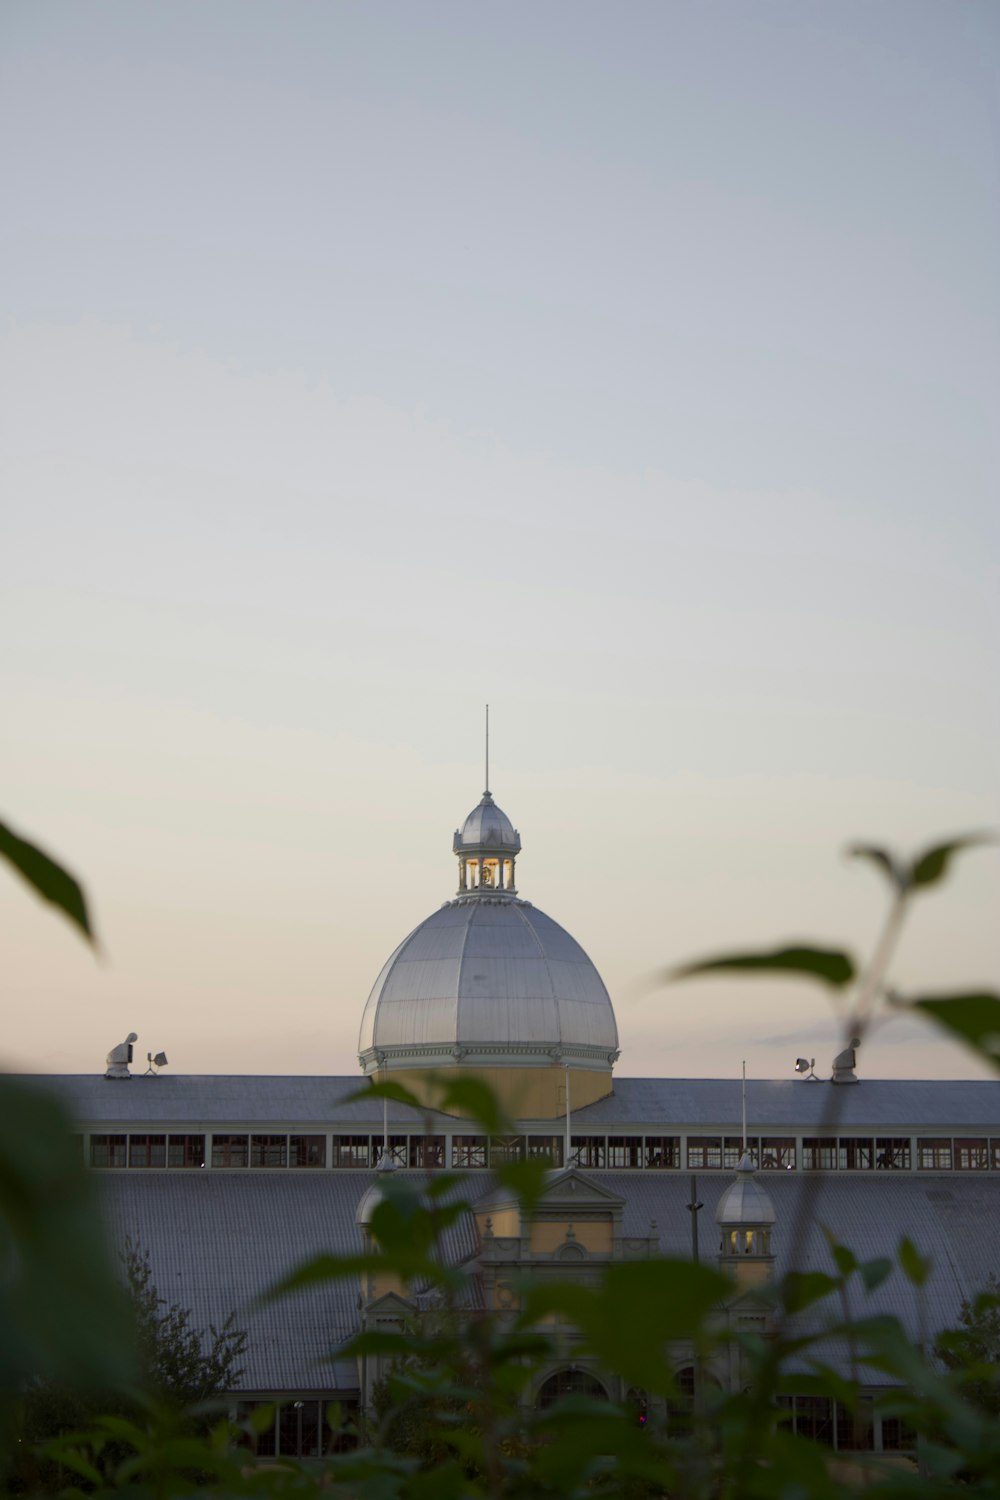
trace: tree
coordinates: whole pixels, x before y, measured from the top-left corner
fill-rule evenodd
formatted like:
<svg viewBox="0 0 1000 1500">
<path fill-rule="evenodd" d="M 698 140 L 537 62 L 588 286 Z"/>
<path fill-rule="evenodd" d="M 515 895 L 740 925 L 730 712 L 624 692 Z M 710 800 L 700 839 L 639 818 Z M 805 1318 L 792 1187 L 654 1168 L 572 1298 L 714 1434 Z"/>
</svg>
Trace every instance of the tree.
<svg viewBox="0 0 1000 1500">
<path fill-rule="evenodd" d="M 148 1257 L 140 1245 L 129 1240 L 121 1257 L 133 1326 L 133 1341 L 138 1353 L 139 1385 L 130 1391 L 90 1389 L 49 1380 L 35 1380 L 22 1395 L 15 1449 L 18 1456 L 11 1475 L 12 1488 L 42 1491 L 62 1488 L 66 1477 L 61 1464 L 36 1460 L 37 1447 L 65 1434 L 90 1428 L 100 1417 L 113 1417 L 141 1425 L 153 1408 L 169 1414 L 193 1434 L 205 1434 L 218 1416 L 217 1398 L 234 1388 L 243 1373 L 239 1362 L 246 1351 L 247 1333 L 234 1327 L 232 1315 L 221 1328 L 201 1331 L 191 1325 L 192 1311 L 177 1304 L 170 1305 L 158 1292 Z M 131 1451 L 128 1442 L 106 1441 L 101 1457 L 101 1466 L 107 1474 Z"/>
<path fill-rule="evenodd" d="M 945 1367 L 956 1374 L 966 1397 L 982 1410 L 993 1415 L 1000 1415 L 1000 1279 L 991 1274 L 986 1290 L 971 1300 L 965 1298 L 962 1303 L 959 1326 L 940 1335 L 935 1344 L 934 1353 Z"/>
<path fill-rule="evenodd" d="M 122 1258 L 137 1325 L 140 1359 L 151 1393 L 173 1406 L 188 1408 L 199 1407 L 234 1388 L 243 1372 L 239 1363 L 246 1350 L 247 1334 L 235 1327 L 232 1314 L 220 1329 L 210 1326 L 206 1333 L 191 1326 L 191 1310 L 176 1304 L 168 1305 L 154 1284 L 149 1259 L 138 1244 L 128 1240 Z"/>
</svg>

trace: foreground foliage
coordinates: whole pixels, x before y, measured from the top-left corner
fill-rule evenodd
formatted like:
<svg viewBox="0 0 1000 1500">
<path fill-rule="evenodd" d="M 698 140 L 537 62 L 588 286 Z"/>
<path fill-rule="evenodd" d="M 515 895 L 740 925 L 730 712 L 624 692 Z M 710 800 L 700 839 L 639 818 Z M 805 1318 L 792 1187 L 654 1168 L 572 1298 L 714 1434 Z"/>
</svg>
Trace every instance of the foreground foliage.
<svg viewBox="0 0 1000 1500">
<path fill-rule="evenodd" d="M 925 1359 L 896 1320 L 871 1314 L 869 1297 L 893 1269 L 888 1261 L 861 1262 L 831 1238 L 829 1273 L 795 1273 L 761 1292 L 773 1312 L 771 1336 L 732 1331 L 718 1313 L 733 1285 L 709 1267 L 668 1259 L 609 1264 L 595 1283 L 523 1281 L 518 1309 L 501 1318 L 470 1312 L 466 1274 L 439 1254 L 443 1230 L 467 1209 L 459 1176 L 442 1173 L 423 1191 L 407 1181 L 391 1181 L 370 1219 L 378 1253 L 319 1258 L 300 1268 L 271 1294 L 387 1269 L 419 1294 L 423 1312 L 408 1330 L 361 1333 L 344 1353 L 387 1363 L 374 1418 L 353 1432 L 357 1447 L 322 1460 L 256 1464 L 246 1448 L 268 1413 L 241 1427 L 220 1416 L 199 1432 L 155 1391 L 113 1273 L 103 1254 L 92 1192 L 58 1110 L 35 1093 L 5 1082 L 0 1089 L 0 1196 L 9 1269 L 0 1286 L 2 1416 L 9 1458 L 15 1416 L 27 1386 L 42 1378 L 76 1389 L 113 1391 L 132 1404 L 129 1417 L 109 1411 L 41 1446 L 63 1493 L 149 1497 L 272 1495 L 361 1500 L 539 1500 L 543 1497 L 677 1497 L 686 1500 L 830 1500 L 857 1484 L 873 1496 L 1000 1495 L 1000 1423 L 996 1423 L 1000 1289 L 995 1285 L 963 1310 L 961 1327 L 937 1340 L 937 1361 Z M 692 964 L 687 974 L 722 968 L 807 974 L 844 996 L 845 1038 L 859 1037 L 886 1003 L 912 1008 L 995 1062 L 1000 1058 L 1000 997 L 982 992 L 902 999 L 888 990 L 889 962 L 913 898 L 943 878 L 953 857 L 978 840 L 962 839 L 933 847 L 907 864 L 869 845 L 855 851 L 889 880 L 892 902 L 871 964 L 804 944 Z M 858 1451 L 846 1458 L 792 1428 L 783 1398 L 792 1391 L 829 1398 L 860 1433 L 874 1408 L 919 1437 L 912 1458 Z M 533 1399 L 541 1373 L 569 1357 L 617 1375 L 631 1397 L 620 1404 L 577 1393 L 540 1408 Z M 503 1124 L 495 1101 L 468 1080 L 450 1080 L 441 1103 L 495 1133 Z M 543 1184 L 537 1163 L 513 1163 L 500 1172 L 530 1210 Z M 918 1248 L 904 1240 L 898 1246 L 898 1266 L 919 1295 L 930 1271 Z M 695 1390 L 679 1389 L 674 1375 L 679 1347 L 693 1360 Z M 164 1313 L 141 1268 L 138 1288 L 154 1324 Z M 220 1380 L 230 1379 L 240 1351 L 233 1339 L 221 1349 Z M 742 1377 L 733 1391 L 710 1375 L 738 1362 Z M 791 1265 L 805 1222 L 789 1226 Z M 190 1331 L 183 1316 L 173 1323 L 178 1349 Z M 849 1376 L 828 1351 L 848 1348 Z M 836 1125 L 837 1090 L 831 1088 L 829 1128 Z M 25 1123 L 30 1123 L 30 1160 L 22 1160 Z M 799 1215 L 811 1211 L 804 1191 Z"/>
</svg>

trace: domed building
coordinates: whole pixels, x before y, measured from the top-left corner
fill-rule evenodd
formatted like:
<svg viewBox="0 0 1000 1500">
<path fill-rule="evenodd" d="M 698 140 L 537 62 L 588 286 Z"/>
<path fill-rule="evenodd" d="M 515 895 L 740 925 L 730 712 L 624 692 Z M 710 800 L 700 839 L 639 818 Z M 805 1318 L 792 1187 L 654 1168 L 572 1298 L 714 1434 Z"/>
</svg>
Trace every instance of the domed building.
<svg viewBox="0 0 1000 1500">
<path fill-rule="evenodd" d="M 394 1078 L 425 1098 L 428 1071 L 459 1067 L 484 1079 L 513 1114 L 543 1120 L 565 1114 L 568 1087 L 573 1109 L 590 1104 L 612 1092 L 612 1068 L 619 1054 L 617 1026 L 607 989 L 587 953 L 558 923 L 518 896 L 514 869 L 522 847 L 519 834 L 487 789 L 454 836 L 453 850 L 458 862 L 457 894 L 415 928 L 388 958 L 369 996 L 361 1022 L 358 1057 L 366 1075 Z"/>
<path fill-rule="evenodd" d="M 95 1173 L 111 1236 L 121 1246 L 140 1237 L 157 1285 L 191 1312 L 193 1327 L 221 1326 L 235 1309 L 250 1338 L 232 1404 L 241 1419 L 263 1407 L 255 1451 L 263 1457 L 313 1457 L 337 1437 L 328 1428 L 330 1402 L 348 1410 L 369 1405 L 378 1366 L 349 1352 L 359 1327 L 406 1331 L 422 1311 L 422 1288 L 404 1286 L 369 1260 L 359 1281 L 307 1286 L 278 1304 L 265 1292 L 309 1256 L 371 1254 L 379 1205 L 410 1181 L 460 1194 L 466 1208 L 442 1233 L 441 1254 L 463 1277 L 470 1311 L 503 1317 L 514 1310 L 525 1276 L 597 1276 L 610 1263 L 660 1256 L 699 1258 L 699 1210 L 719 1228 L 718 1259 L 733 1288 L 718 1314 L 743 1335 L 768 1336 L 772 1309 L 762 1284 L 788 1269 L 829 1270 L 831 1229 L 864 1261 L 893 1257 L 904 1234 L 931 1258 L 926 1293 L 931 1332 L 957 1320 L 960 1305 L 988 1284 L 1000 1235 L 1000 1083 L 858 1078 L 855 1047 L 835 1057 L 831 1075 L 738 1082 L 737 1078 L 613 1078 L 619 1043 L 613 1007 L 601 976 L 577 940 L 518 893 L 521 835 L 487 790 L 453 837 L 458 880 L 451 896 L 400 943 L 381 969 L 362 1013 L 358 1055 L 365 1077 L 402 1082 L 421 1105 L 383 1098 L 351 1077 L 222 1076 L 187 1073 L 148 1053 L 149 1068 L 132 1070 L 134 1032 L 92 1074 L 31 1079 L 60 1099 L 75 1122 L 82 1159 Z M 502 1099 L 511 1134 L 491 1134 L 487 1123 L 435 1108 L 434 1077 L 459 1071 L 486 1081 Z M 569 1347 L 567 1359 L 541 1372 L 525 1399 L 544 1405 L 553 1390 L 583 1389 L 625 1399 L 627 1390 Z M 897 1315 L 915 1339 L 924 1337 L 911 1284 L 900 1273 L 878 1287 L 872 1310 Z M 537 1202 L 524 1209 L 496 1169 L 531 1158 L 551 1168 Z M 809 1393 L 788 1398 L 795 1432 L 839 1431 L 832 1404 Z M 693 1349 L 680 1339 L 669 1350 L 678 1387 L 694 1391 Z M 860 1446 L 900 1448 L 900 1428 L 877 1414 Z M 705 1372 L 718 1385 L 741 1388 L 739 1360 Z M 803 1202 L 807 1221 L 791 1235 Z"/>
</svg>

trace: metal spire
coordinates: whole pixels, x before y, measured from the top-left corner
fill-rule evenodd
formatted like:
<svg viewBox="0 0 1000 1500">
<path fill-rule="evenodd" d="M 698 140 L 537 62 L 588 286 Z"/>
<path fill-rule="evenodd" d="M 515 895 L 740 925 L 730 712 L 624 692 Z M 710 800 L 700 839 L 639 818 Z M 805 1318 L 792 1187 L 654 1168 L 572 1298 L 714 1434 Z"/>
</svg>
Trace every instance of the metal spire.
<svg viewBox="0 0 1000 1500">
<path fill-rule="evenodd" d="M 747 1149 L 747 1119 L 746 1096 L 746 1063 L 743 1059 L 742 1068 L 742 1151 L 745 1156 Z"/>
<path fill-rule="evenodd" d="M 485 795 L 489 795 L 489 706 L 487 702 L 485 709 Z"/>
</svg>

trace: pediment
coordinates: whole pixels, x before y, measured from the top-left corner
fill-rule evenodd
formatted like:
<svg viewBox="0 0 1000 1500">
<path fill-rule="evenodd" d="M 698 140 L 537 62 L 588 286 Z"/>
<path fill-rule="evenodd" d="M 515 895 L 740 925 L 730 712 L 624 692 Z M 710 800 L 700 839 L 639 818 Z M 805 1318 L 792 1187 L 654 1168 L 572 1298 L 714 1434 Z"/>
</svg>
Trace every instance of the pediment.
<svg viewBox="0 0 1000 1500">
<path fill-rule="evenodd" d="M 395 1292 L 388 1292 L 366 1305 L 366 1316 L 373 1316 L 386 1317 L 395 1316 L 403 1318 L 412 1316 L 416 1309 L 416 1305 Z"/>
<path fill-rule="evenodd" d="M 618 1214 L 624 1208 L 625 1198 L 576 1169 L 572 1168 L 557 1175 L 543 1190 L 536 1209 L 548 1213 L 565 1208 L 569 1212 L 582 1208 L 600 1209 Z"/>
</svg>

